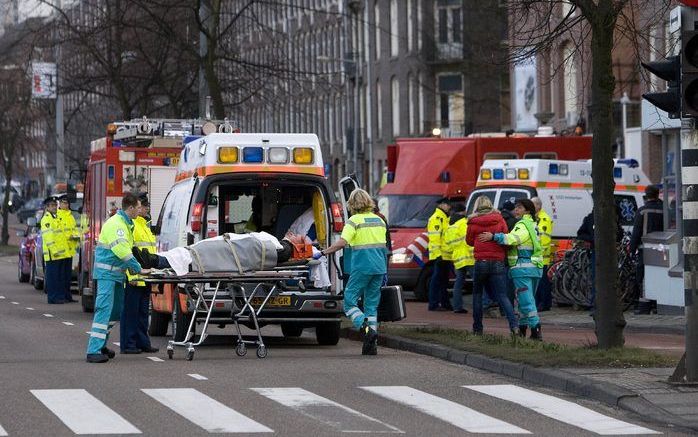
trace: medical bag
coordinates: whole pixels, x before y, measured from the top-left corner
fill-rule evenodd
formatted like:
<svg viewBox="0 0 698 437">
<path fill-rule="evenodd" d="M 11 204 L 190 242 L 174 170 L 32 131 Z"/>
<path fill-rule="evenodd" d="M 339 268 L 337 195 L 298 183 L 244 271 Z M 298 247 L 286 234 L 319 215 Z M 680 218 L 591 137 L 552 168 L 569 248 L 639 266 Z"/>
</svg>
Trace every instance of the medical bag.
<svg viewBox="0 0 698 437">
<path fill-rule="evenodd" d="M 406 317 L 406 309 L 401 286 L 385 286 L 381 288 L 381 296 L 378 308 L 378 322 L 389 322 L 400 321 Z"/>
</svg>

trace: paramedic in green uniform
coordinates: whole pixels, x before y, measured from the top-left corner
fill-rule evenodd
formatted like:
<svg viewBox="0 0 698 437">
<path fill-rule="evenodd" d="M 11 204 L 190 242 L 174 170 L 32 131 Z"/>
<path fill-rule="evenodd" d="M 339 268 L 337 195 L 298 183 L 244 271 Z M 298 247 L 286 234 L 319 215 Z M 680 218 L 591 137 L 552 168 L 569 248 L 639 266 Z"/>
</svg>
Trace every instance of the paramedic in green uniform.
<svg viewBox="0 0 698 437">
<path fill-rule="evenodd" d="M 351 269 L 348 283 L 344 291 L 344 307 L 345 313 L 355 327 L 360 330 L 363 336 L 362 355 L 377 355 L 378 324 L 377 311 L 380 299 L 380 291 L 383 278 L 387 271 L 386 260 L 386 223 L 377 215 L 373 213 L 374 207 L 373 201 L 367 192 L 361 189 L 356 189 L 351 194 L 348 201 L 349 211 L 353 214 L 346 223 L 339 240 L 326 249 L 316 254 L 314 258 L 334 253 L 348 245 L 352 249 L 351 262 Z M 358 307 L 358 297 L 363 297 L 363 313 Z"/>
</svg>

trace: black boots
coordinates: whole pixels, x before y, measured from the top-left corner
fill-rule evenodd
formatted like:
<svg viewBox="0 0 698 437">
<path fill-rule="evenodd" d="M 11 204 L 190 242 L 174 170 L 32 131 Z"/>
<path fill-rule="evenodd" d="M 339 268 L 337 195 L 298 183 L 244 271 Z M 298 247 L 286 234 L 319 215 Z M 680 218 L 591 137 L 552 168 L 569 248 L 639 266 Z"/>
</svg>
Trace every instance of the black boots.
<svg viewBox="0 0 698 437">
<path fill-rule="evenodd" d="M 114 351 L 110 349 L 105 346 L 100 350 L 101 354 L 105 355 L 106 356 L 110 359 L 112 359 L 114 358 L 116 354 L 115 351 Z"/>
<path fill-rule="evenodd" d="M 361 331 L 363 338 L 362 355 L 377 355 L 377 341 L 378 335 L 376 331 L 371 328 L 366 324 L 361 327 Z"/>
<path fill-rule="evenodd" d="M 519 336 L 525 338 L 527 333 L 528 326 L 526 325 L 522 325 L 520 326 L 519 327 Z"/>
<path fill-rule="evenodd" d="M 531 332 L 530 339 L 540 341 L 544 340 L 542 338 L 542 336 L 541 327 L 540 322 L 539 324 L 532 328 L 531 327 Z"/>
</svg>

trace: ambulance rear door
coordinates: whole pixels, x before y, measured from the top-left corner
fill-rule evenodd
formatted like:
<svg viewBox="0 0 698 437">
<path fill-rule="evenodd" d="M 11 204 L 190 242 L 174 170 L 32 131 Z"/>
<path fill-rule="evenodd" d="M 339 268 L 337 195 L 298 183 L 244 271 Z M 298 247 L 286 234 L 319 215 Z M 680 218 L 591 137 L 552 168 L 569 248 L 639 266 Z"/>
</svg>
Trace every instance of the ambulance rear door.
<svg viewBox="0 0 698 437">
<path fill-rule="evenodd" d="M 340 199 L 342 203 L 343 207 L 344 215 L 344 219 L 345 223 L 348 221 L 349 215 L 347 204 L 350 195 L 355 189 L 359 188 L 359 184 L 353 175 L 342 178 L 339 182 L 339 189 Z"/>
<path fill-rule="evenodd" d="M 167 167 L 153 166 L 148 168 L 148 195 L 151 207 L 151 217 L 159 217 L 162 206 L 169 191 L 172 187 L 174 185 L 176 172 L 177 171 L 176 167 Z"/>
</svg>

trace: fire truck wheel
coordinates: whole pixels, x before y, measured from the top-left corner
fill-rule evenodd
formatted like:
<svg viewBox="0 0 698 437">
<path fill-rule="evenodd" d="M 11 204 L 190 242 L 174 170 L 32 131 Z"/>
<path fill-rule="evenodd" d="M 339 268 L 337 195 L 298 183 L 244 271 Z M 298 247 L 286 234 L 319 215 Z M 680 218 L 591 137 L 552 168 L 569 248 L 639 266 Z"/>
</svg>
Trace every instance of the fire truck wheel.
<svg viewBox="0 0 698 437">
<path fill-rule="evenodd" d="M 169 314 L 162 313 L 151 310 L 150 317 L 149 334 L 152 336 L 166 336 L 171 315 Z"/>
<path fill-rule="evenodd" d="M 428 301 L 428 296 L 432 273 L 433 269 L 433 265 L 426 265 L 421 271 L 414 291 L 415 297 L 418 301 L 424 302 Z"/>
<path fill-rule="evenodd" d="M 173 337 L 174 341 L 179 342 L 183 341 L 186 337 L 187 332 L 191 319 L 191 314 L 183 314 L 181 310 L 178 298 L 175 298 L 174 301 L 172 319 L 172 329 Z"/>
</svg>

